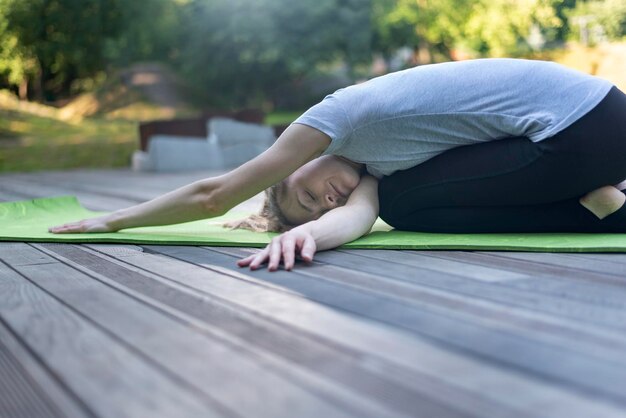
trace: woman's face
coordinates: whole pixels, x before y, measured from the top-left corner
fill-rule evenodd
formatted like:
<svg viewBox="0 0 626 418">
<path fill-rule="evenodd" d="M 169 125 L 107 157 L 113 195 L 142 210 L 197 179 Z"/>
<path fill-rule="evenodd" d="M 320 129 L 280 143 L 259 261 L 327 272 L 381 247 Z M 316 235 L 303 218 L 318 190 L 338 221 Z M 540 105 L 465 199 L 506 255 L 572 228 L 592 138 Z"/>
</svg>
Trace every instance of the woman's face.
<svg viewBox="0 0 626 418">
<path fill-rule="evenodd" d="M 329 155 L 317 158 L 304 165 L 294 172 L 284 180 L 284 187 L 278 198 L 279 205 L 284 215 L 291 224 L 299 225 L 318 218 L 326 212 L 339 206 L 343 206 L 352 192 L 360 182 L 359 164 L 349 162 L 338 157 Z"/>
</svg>

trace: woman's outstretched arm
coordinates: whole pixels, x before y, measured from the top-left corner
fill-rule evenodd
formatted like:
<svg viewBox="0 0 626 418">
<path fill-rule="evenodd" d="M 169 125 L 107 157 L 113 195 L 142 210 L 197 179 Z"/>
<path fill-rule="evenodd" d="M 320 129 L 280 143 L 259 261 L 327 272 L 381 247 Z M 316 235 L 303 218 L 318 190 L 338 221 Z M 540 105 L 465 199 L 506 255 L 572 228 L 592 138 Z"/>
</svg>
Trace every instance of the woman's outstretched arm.
<svg viewBox="0 0 626 418">
<path fill-rule="evenodd" d="M 307 262 L 311 262 L 316 251 L 334 248 L 358 238 L 370 231 L 378 216 L 379 209 L 377 188 L 378 182 L 374 177 L 364 176 L 358 186 L 351 194 L 346 205 L 331 210 L 318 219 L 299 226 L 272 239 L 271 243 L 263 250 L 239 261 L 238 266 L 243 267 L 249 266 L 253 270 L 259 268 L 262 264 L 267 262 L 269 271 L 276 271 L 282 259 L 286 271 L 292 269 L 297 255 Z"/>
<path fill-rule="evenodd" d="M 321 154 L 329 145 L 330 137 L 315 129 L 301 124 L 292 124 L 270 148 L 260 155 L 228 173 L 220 176 L 204 179 L 185 186 L 149 201 L 128 208 L 122 209 L 101 217 L 87 219 L 50 228 L 49 232 L 60 233 L 99 232 L 111 232 L 126 228 L 173 224 L 218 216 L 226 213 L 229 209 L 253 196 L 286 177 L 298 168 Z"/>
</svg>

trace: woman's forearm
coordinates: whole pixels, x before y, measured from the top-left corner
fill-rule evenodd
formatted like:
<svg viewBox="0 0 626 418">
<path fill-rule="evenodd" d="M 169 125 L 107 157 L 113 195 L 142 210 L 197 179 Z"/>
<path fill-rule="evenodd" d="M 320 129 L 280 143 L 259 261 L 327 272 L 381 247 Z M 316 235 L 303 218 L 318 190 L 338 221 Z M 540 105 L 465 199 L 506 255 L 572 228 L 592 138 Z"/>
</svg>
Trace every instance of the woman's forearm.
<svg viewBox="0 0 626 418">
<path fill-rule="evenodd" d="M 113 230 L 145 226 L 156 226 L 186 222 L 218 215 L 218 213 L 211 213 L 206 204 L 206 197 L 204 191 L 203 182 L 210 181 L 210 179 L 192 183 L 151 200 L 134 206 L 116 211 L 108 215 L 106 222 Z"/>
<path fill-rule="evenodd" d="M 326 214 L 327 218 L 323 220 L 321 219 L 307 223 L 298 227 L 305 229 L 312 235 L 315 241 L 317 250 L 325 250 L 335 248 L 352 241 L 368 233 L 378 217 L 373 211 L 369 211 L 362 208 L 355 210 L 346 207 L 342 207 L 332 210 Z"/>
<path fill-rule="evenodd" d="M 301 228 L 309 232 L 314 239 L 318 250 L 324 250 L 334 248 L 356 239 L 368 233 L 378 216 L 377 180 L 370 176 L 365 176 L 351 196 L 346 206 L 335 208 L 316 220 L 307 223 L 293 229 Z"/>
</svg>

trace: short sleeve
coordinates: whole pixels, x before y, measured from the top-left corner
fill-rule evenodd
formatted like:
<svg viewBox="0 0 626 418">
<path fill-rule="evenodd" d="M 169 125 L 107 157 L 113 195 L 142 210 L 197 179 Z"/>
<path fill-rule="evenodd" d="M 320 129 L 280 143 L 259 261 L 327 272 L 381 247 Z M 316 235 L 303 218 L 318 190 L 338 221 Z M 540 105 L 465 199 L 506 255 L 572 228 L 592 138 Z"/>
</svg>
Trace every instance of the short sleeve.
<svg viewBox="0 0 626 418">
<path fill-rule="evenodd" d="M 319 103 L 308 110 L 292 123 L 306 125 L 316 129 L 328 135 L 331 139 L 331 143 L 323 154 L 332 154 L 341 148 L 346 140 L 352 134 L 352 126 L 345 110 L 337 96 L 337 92 L 327 96 Z"/>
</svg>

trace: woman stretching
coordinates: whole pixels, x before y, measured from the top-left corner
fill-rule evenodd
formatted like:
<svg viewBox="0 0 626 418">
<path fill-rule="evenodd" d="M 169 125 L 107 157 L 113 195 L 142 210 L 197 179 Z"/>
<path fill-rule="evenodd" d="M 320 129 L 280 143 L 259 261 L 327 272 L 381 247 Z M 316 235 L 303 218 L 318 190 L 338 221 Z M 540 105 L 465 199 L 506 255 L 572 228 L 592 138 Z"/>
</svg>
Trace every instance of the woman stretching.
<svg viewBox="0 0 626 418">
<path fill-rule="evenodd" d="M 235 205 L 266 189 L 267 198 L 261 213 L 230 226 L 282 232 L 265 249 L 238 262 L 255 270 L 266 262 L 273 272 L 282 261 L 287 271 L 293 267 L 296 255 L 311 262 L 315 251 L 334 248 L 368 233 L 378 216 L 395 228 L 412 231 L 473 233 L 488 232 L 626 232 L 625 196 L 619 185 L 626 177 L 626 95 L 607 81 L 549 62 L 509 59 L 482 59 L 422 66 L 382 76 L 335 92 L 300 116 L 266 152 L 226 174 L 201 180 L 139 205 L 94 218 L 50 228 L 53 233 L 109 232 L 132 227 L 171 224 L 222 215 Z"/>
</svg>

